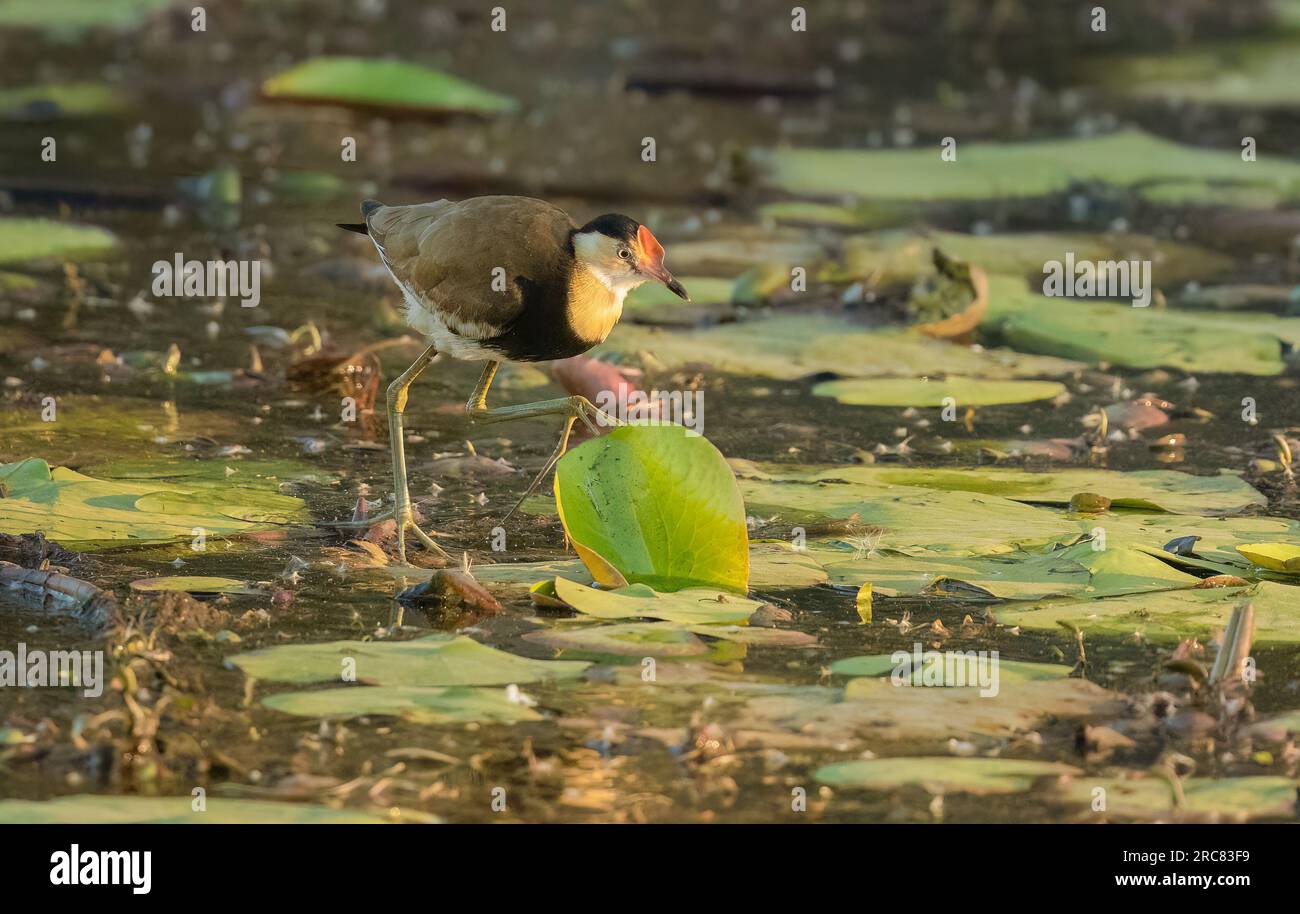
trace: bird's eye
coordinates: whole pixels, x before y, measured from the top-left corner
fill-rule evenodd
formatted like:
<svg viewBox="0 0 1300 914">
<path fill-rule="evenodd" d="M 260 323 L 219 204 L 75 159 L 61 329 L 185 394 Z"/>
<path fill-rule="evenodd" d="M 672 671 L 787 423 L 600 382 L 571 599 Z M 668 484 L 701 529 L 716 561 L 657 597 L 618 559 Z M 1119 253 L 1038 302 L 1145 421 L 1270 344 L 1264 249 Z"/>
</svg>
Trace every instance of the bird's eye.
<svg viewBox="0 0 1300 914">
<path fill-rule="evenodd" d="M 618 250 L 618 256 L 623 259 L 628 259 L 631 257 L 631 253 L 630 249 L 626 248 L 622 248 Z"/>
</svg>

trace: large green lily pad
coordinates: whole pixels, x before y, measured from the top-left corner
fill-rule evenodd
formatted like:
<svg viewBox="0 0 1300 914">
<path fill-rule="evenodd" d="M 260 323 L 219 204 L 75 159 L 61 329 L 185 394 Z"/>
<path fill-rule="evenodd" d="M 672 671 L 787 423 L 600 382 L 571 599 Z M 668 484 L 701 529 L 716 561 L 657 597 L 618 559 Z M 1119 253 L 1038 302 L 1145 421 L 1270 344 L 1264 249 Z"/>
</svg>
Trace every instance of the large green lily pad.
<svg viewBox="0 0 1300 914">
<path fill-rule="evenodd" d="M 1061 383 L 1047 381 L 978 379 L 950 375 L 943 378 L 845 379 L 819 383 L 812 388 L 815 395 L 829 397 L 848 405 L 903 407 L 942 407 L 950 400 L 959 408 L 1024 403 L 1055 398 L 1067 390 Z"/>
<path fill-rule="evenodd" d="M 263 699 L 262 704 L 271 709 L 300 716 L 334 719 L 346 719 L 370 715 L 396 716 L 415 723 L 438 724 L 468 721 L 508 722 L 540 719 L 541 715 L 523 703 L 511 701 L 505 689 L 472 688 L 378 687 L 362 686 L 276 694 Z"/>
<path fill-rule="evenodd" d="M 724 458 L 709 441 L 678 426 L 631 426 L 618 428 L 569 452 L 558 464 L 555 485 L 556 505 L 568 536 L 595 579 L 602 584 L 620 583 L 610 575 L 611 566 L 628 582 L 643 583 L 663 592 L 690 587 L 718 587 L 742 594 L 748 589 L 749 557 L 744 507 L 733 475 Z"/>
<path fill-rule="evenodd" d="M 911 757 L 846 761 L 824 766 L 813 772 L 816 780 L 837 787 L 888 790 L 909 786 L 920 786 L 934 793 L 959 792 L 983 795 L 1018 793 L 1028 790 L 1041 778 L 1059 779 L 1063 776 L 1081 774 L 1081 770 L 1065 764 L 1045 761 L 1001 758 Z"/>
<path fill-rule="evenodd" d="M 731 464 L 740 477 L 796 483 L 835 482 L 840 485 L 859 486 L 869 494 L 873 488 L 899 486 L 996 495 L 1019 502 L 1068 506 L 1075 495 L 1082 493 L 1098 494 L 1110 499 L 1113 507 L 1207 515 L 1226 514 L 1268 503 L 1264 496 L 1233 472 L 1205 477 L 1171 470 L 1116 471 L 1086 468 L 1062 468 L 1043 473 L 1011 467 L 919 468 L 861 464 L 788 466 L 732 459 Z"/>
<path fill-rule="evenodd" d="M 159 797 L 88 795 L 83 794 L 38 801 L 8 799 L 0 801 L 0 823 L 74 825 L 83 824 L 381 824 L 388 820 L 360 810 L 336 809 L 310 804 L 216 797 L 207 797 L 205 811 L 193 811 L 191 796 Z"/>
<path fill-rule="evenodd" d="M 410 686 L 433 687 L 502 685 L 577 677 L 589 665 L 582 662 L 536 660 L 517 656 L 476 642 L 468 637 L 437 634 L 406 641 L 345 641 L 277 646 L 235 655 L 228 660 L 253 678 L 294 683 L 341 681 L 345 670 L 354 670 L 356 681 L 381 686 Z"/>
<path fill-rule="evenodd" d="M 265 81 L 261 90 L 266 96 L 277 99 L 440 113 L 457 112 L 492 114 L 513 111 L 518 105 L 514 99 L 488 90 L 457 77 L 409 62 L 389 59 L 369 59 L 353 57 L 321 57 L 298 65 Z"/>
<path fill-rule="evenodd" d="M 1255 643 L 1300 643 L 1300 588 L 1271 582 L 1259 582 L 1247 587 L 1188 589 L 1162 591 L 1081 602 L 1050 600 L 1033 603 L 1010 604 L 996 608 L 997 621 L 1004 625 L 1043 630 L 1056 630 L 1062 622 L 1090 634 L 1128 636 L 1140 635 L 1145 639 L 1166 641 L 1195 636 L 1206 637 L 1227 624 L 1235 607 L 1248 600 L 1255 608 Z"/>
<path fill-rule="evenodd" d="M 93 226 L 66 223 L 48 219 L 6 217 L 0 219 L 0 263 L 17 263 L 45 258 L 90 259 L 105 255 L 117 247 L 117 239 L 108 230 Z"/>
<path fill-rule="evenodd" d="M 1238 150 L 1206 150 L 1179 144 L 1133 129 L 1102 136 L 1018 143 L 963 143 L 954 162 L 941 162 L 934 148 L 896 150 L 782 149 L 767 154 L 768 184 L 792 194 L 841 198 L 848 194 L 867 199 L 932 201 L 1035 197 L 1064 192 L 1072 183 L 1094 181 L 1121 187 L 1164 181 L 1190 181 L 1264 187 L 1289 196 L 1300 192 L 1300 164 L 1278 159 L 1243 163 Z"/>
<path fill-rule="evenodd" d="M 87 549 L 129 544 L 162 543 L 195 539 L 197 527 L 207 537 L 243 534 L 310 520 L 305 504 L 298 498 L 283 495 L 252 478 L 223 484 L 197 483 L 132 482 L 96 479 L 62 467 L 51 469 L 45 461 L 35 458 L 0 466 L 0 483 L 8 492 L 0 502 L 0 533 L 21 534 L 39 531 L 68 548 Z"/>
</svg>

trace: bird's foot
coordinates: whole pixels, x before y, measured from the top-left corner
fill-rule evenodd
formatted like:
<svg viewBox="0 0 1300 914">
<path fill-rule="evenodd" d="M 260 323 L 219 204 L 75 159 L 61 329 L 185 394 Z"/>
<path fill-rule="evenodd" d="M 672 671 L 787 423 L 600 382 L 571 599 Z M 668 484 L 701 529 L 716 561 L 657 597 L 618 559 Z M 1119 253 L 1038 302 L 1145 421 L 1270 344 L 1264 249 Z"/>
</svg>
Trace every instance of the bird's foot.
<svg viewBox="0 0 1300 914">
<path fill-rule="evenodd" d="M 407 564 L 405 544 L 405 533 L 409 530 L 415 534 L 417 540 L 427 549 L 443 558 L 450 560 L 451 556 L 428 534 L 423 531 L 415 522 L 411 508 L 407 505 L 398 513 L 396 527 L 399 561 L 403 564 Z"/>
</svg>

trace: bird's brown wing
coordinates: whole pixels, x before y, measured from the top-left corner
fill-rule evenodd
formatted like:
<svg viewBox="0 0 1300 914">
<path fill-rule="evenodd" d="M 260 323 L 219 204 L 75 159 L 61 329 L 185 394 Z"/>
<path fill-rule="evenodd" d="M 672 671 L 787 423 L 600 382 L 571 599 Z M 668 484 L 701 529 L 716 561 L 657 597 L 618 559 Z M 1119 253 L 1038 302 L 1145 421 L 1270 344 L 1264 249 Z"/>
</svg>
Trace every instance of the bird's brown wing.
<svg viewBox="0 0 1300 914">
<path fill-rule="evenodd" d="M 483 196 L 455 202 L 445 200 L 410 206 L 381 206 L 366 213 L 368 231 L 393 275 L 422 305 L 436 311 L 448 327 L 460 335 L 475 339 L 493 338 L 514 321 L 523 309 L 523 287 L 567 283 L 571 265 L 570 233 L 576 227 L 564 211 L 544 201 L 518 196 Z"/>
</svg>

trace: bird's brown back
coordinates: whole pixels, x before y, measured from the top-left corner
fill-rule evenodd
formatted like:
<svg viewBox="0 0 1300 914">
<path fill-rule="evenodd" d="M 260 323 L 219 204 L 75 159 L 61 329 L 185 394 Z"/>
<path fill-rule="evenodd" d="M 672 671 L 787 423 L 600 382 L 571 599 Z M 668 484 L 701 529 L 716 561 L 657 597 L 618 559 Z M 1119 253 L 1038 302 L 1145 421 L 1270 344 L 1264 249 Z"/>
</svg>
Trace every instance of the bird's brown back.
<svg viewBox="0 0 1300 914">
<path fill-rule="evenodd" d="M 445 200 L 409 206 L 379 206 L 366 213 L 366 226 L 395 278 L 423 305 L 436 311 L 452 331 L 481 340 L 495 336 L 511 325 L 525 308 L 525 289 L 532 289 L 532 296 L 564 301 L 573 264 L 570 237 L 576 225 L 564 211 L 542 200 L 515 196 L 483 196 L 455 202 Z"/>
</svg>

